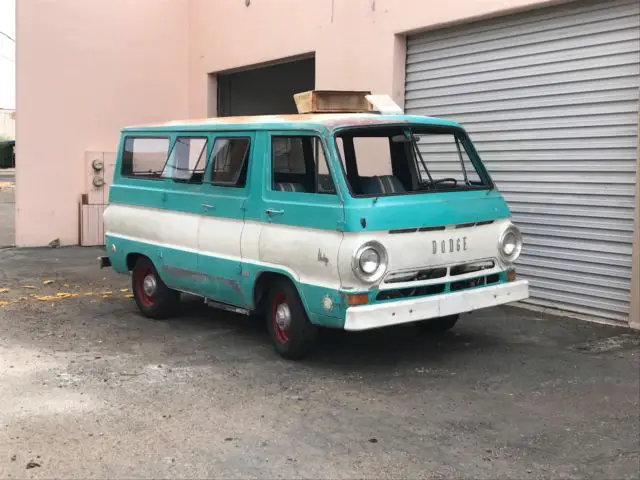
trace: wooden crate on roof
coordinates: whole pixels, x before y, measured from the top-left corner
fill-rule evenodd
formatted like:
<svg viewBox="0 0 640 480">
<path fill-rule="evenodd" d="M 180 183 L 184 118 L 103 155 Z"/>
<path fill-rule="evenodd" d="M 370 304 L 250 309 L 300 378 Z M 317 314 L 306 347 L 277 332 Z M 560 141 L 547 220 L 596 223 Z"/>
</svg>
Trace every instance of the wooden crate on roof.
<svg viewBox="0 0 640 480">
<path fill-rule="evenodd" d="M 294 94 L 294 98 L 298 113 L 342 113 L 365 112 L 371 112 L 371 106 L 365 97 L 371 93 L 367 91 L 348 91 L 326 90 L 313 90 Z"/>
</svg>

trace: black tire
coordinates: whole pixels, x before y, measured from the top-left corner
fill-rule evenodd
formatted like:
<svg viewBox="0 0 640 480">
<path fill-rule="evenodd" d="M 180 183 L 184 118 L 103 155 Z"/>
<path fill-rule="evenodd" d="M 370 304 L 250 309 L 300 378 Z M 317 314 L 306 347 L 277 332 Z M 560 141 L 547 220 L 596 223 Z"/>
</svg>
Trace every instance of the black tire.
<svg viewBox="0 0 640 480">
<path fill-rule="evenodd" d="M 152 262 L 146 257 L 140 257 L 136 262 L 132 272 L 132 288 L 134 299 L 138 307 L 142 314 L 149 318 L 156 319 L 164 319 L 173 315 L 180 300 L 180 293 L 167 287 L 160 277 Z M 146 277 L 152 277 L 155 281 L 155 290 L 150 294 L 145 292 L 144 287 L 144 282 Z"/>
<path fill-rule="evenodd" d="M 299 360 L 307 356 L 312 352 L 315 345 L 319 328 L 310 322 L 297 290 L 289 280 L 283 278 L 275 280 L 269 292 L 267 307 L 265 312 L 266 322 L 270 337 L 278 354 L 289 360 Z M 278 318 L 279 308 L 282 304 L 289 309 L 289 325 L 281 327 Z"/>
<path fill-rule="evenodd" d="M 459 319 L 459 315 L 453 315 L 449 316 L 441 317 L 422 321 L 417 323 L 418 328 L 423 332 L 432 334 L 443 333 L 452 329 L 455 325 Z"/>
</svg>

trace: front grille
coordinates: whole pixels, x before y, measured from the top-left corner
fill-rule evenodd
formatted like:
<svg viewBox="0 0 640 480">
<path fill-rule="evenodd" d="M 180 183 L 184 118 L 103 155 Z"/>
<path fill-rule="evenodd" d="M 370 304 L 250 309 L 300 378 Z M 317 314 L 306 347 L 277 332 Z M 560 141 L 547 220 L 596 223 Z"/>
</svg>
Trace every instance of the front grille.
<svg viewBox="0 0 640 480">
<path fill-rule="evenodd" d="M 445 293 L 447 285 L 449 285 L 449 292 L 455 292 L 477 287 L 490 285 L 499 283 L 500 279 L 500 273 L 494 274 L 456 281 L 449 283 L 441 283 L 416 287 L 387 290 L 382 291 L 377 294 L 376 300 L 380 301 L 418 297 L 440 294 Z"/>
<path fill-rule="evenodd" d="M 491 260 L 485 261 L 479 261 L 462 264 L 457 265 L 450 267 L 450 275 L 453 276 L 463 275 L 465 274 L 477 272 L 494 268 L 495 262 Z"/>
<path fill-rule="evenodd" d="M 453 277 L 468 274 L 489 270 L 495 268 L 495 262 L 492 260 L 480 260 L 457 265 L 436 267 L 402 272 L 393 272 L 388 274 L 385 279 L 384 283 L 389 284 L 403 283 L 433 280 L 449 276 Z"/>
<path fill-rule="evenodd" d="M 476 287 L 481 286 L 493 284 L 499 282 L 499 274 L 494 274 L 487 276 L 477 277 L 470 279 L 463 280 L 452 282 L 450 286 L 450 291 L 454 292 Z"/>
<path fill-rule="evenodd" d="M 447 274 L 447 267 L 439 267 L 441 268 L 426 269 L 403 273 L 395 273 L 389 274 L 385 280 L 385 283 L 401 283 L 406 282 L 430 280 L 445 277 Z"/>
<path fill-rule="evenodd" d="M 385 300 L 398 299 L 431 295 L 444 293 L 446 284 L 442 283 L 443 284 L 430 285 L 412 288 L 407 288 L 391 290 L 386 290 L 381 292 L 376 296 L 376 300 L 381 301 Z"/>
</svg>

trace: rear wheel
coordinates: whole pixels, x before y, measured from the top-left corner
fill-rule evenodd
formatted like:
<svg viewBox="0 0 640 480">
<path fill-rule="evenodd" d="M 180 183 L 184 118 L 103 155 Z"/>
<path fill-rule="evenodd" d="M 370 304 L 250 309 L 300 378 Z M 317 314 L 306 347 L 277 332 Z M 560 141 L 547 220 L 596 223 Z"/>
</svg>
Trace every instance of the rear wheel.
<svg viewBox="0 0 640 480">
<path fill-rule="evenodd" d="M 453 328 L 459 319 L 459 315 L 452 315 L 450 316 L 443 317 L 422 321 L 417 323 L 418 328 L 425 333 L 442 333 L 447 331 Z"/>
<path fill-rule="evenodd" d="M 136 262 L 132 274 L 132 287 L 134 299 L 139 309 L 145 316 L 155 319 L 161 319 L 169 317 L 175 312 L 175 308 L 179 301 L 180 293 L 167 287 L 158 274 L 152 262 L 147 257 L 140 257 Z"/>
<path fill-rule="evenodd" d="M 278 279 L 274 283 L 269 293 L 266 314 L 267 327 L 272 341 L 276 350 L 282 357 L 293 360 L 302 359 L 311 353 L 317 339 L 318 328 L 310 322 L 298 293 L 294 286 L 287 279 Z"/>
</svg>

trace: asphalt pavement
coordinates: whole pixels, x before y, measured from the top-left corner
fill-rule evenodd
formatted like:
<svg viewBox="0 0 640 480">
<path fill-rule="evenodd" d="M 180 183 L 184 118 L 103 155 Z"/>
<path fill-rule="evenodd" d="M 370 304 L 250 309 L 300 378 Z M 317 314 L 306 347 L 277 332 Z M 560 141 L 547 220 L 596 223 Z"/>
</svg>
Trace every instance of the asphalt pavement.
<svg viewBox="0 0 640 480">
<path fill-rule="evenodd" d="M 324 332 L 316 355 L 304 362 L 288 362 L 275 355 L 261 322 L 186 302 L 181 316 L 161 323 L 140 317 L 130 296 L 128 279 L 97 268 L 95 260 L 102 250 L 91 248 L 0 250 L 0 478 L 490 478 L 519 479 L 550 478 L 638 479 L 639 460 L 638 437 L 640 337 L 637 332 L 507 307 L 490 309 L 463 316 L 455 330 L 440 336 L 422 337 L 413 326 L 358 333 Z"/>
</svg>

